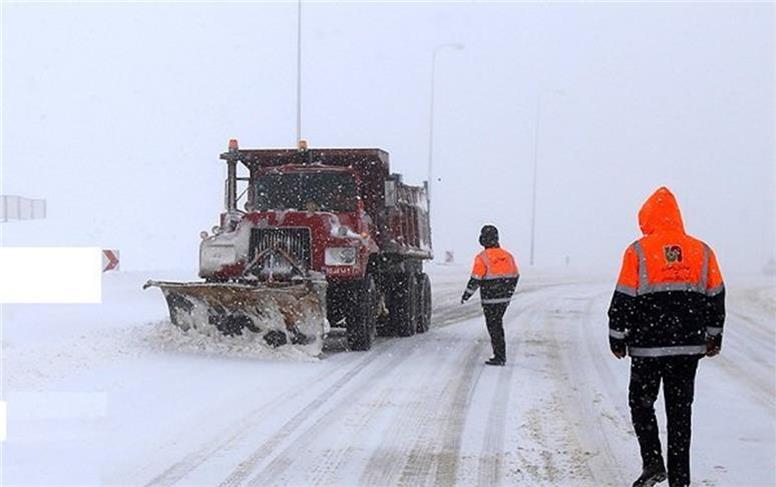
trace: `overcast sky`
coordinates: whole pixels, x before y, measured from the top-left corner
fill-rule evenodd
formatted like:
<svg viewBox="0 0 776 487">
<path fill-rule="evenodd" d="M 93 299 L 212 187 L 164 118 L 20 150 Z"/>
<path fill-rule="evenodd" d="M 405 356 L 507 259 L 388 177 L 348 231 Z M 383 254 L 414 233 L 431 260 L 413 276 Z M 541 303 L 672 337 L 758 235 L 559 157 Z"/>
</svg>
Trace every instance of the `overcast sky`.
<svg viewBox="0 0 776 487">
<path fill-rule="evenodd" d="M 441 43 L 462 43 L 465 50 L 442 50 L 437 59 L 435 127 L 434 237 L 436 253 L 453 248 L 459 260 L 468 262 L 477 250 L 478 229 L 486 222 L 499 225 L 503 242 L 527 268 L 530 238 L 531 179 L 537 127 L 537 103 L 541 93 L 541 121 L 538 126 L 537 265 L 560 265 L 568 255 L 572 264 L 617 268 L 625 246 L 640 236 L 636 216 L 641 203 L 657 186 L 668 185 L 678 196 L 688 231 L 713 245 L 726 272 L 759 270 L 774 253 L 776 163 L 774 12 L 773 4 L 660 4 L 390 3 L 303 3 L 303 136 L 315 147 L 381 147 L 390 152 L 392 168 L 417 184 L 426 178 L 432 49 Z M 224 167 L 218 156 L 232 136 L 244 147 L 287 147 L 295 145 L 296 2 L 269 4 L 7 4 L 2 6 L 2 193 L 48 199 L 49 217 L 46 221 L 2 223 L 4 245 L 89 245 L 121 249 L 124 269 L 195 268 L 200 231 L 215 224 L 222 205 Z"/>
</svg>

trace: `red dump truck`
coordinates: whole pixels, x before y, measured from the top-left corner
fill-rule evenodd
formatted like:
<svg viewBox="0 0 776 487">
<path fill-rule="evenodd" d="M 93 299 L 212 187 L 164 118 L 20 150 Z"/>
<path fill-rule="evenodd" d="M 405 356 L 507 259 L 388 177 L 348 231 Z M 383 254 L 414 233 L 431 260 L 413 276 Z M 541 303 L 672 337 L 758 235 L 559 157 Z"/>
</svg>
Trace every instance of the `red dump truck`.
<svg viewBox="0 0 776 487">
<path fill-rule="evenodd" d="M 167 301 L 172 322 L 183 329 L 215 327 L 225 335 L 258 334 L 271 346 L 298 345 L 318 351 L 329 326 L 345 328 L 351 350 L 370 350 L 377 332 L 407 336 L 428 330 L 431 318 L 431 290 L 429 276 L 423 272 L 423 261 L 432 258 L 427 185 L 413 187 L 404 183 L 400 174 L 390 173 L 389 154 L 382 149 L 308 149 L 303 141 L 298 149 L 242 149 L 231 139 L 228 151 L 220 155 L 227 167 L 225 210 L 212 234 L 202 233 L 199 275 L 206 281 L 185 283 L 150 281 L 145 285 L 161 287 Z"/>
</svg>

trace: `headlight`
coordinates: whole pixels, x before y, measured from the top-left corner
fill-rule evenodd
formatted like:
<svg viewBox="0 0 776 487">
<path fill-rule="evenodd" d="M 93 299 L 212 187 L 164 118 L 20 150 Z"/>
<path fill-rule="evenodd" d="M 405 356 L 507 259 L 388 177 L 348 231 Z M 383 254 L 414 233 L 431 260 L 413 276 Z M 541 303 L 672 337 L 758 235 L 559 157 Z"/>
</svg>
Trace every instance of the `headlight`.
<svg viewBox="0 0 776 487">
<path fill-rule="evenodd" d="M 356 263 L 357 251 L 356 247 L 330 247 L 325 249 L 325 265 L 353 265 Z"/>
</svg>

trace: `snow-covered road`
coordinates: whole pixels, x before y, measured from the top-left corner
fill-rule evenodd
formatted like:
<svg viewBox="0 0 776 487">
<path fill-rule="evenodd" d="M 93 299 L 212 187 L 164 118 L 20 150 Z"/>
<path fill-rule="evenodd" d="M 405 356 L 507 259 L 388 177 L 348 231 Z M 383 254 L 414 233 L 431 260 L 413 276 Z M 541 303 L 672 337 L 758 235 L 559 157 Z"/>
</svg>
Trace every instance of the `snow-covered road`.
<svg viewBox="0 0 776 487">
<path fill-rule="evenodd" d="M 477 302 L 458 305 L 466 270 L 438 267 L 432 270 L 435 297 L 434 326 L 429 333 L 404 339 L 384 338 L 368 353 L 343 352 L 343 338 L 333 336 L 321 361 L 291 356 L 270 357 L 225 344 L 203 350 L 201 341 L 180 341 L 163 322 L 164 305 L 160 295 L 139 292 L 140 275 L 106 276 L 105 304 L 98 306 L 7 306 L 4 311 L 4 393 L 9 405 L 9 437 L 3 445 L 3 485 L 96 484 L 237 486 L 242 485 L 624 485 L 637 476 L 640 465 L 627 407 L 628 360 L 616 361 L 608 351 L 605 313 L 613 286 L 605 280 L 548 273 L 532 276 L 527 272 L 506 318 L 509 364 L 501 369 L 482 365 L 491 352 Z M 766 280 L 749 279 L 744 286 L 730 286 L 729 315 L 722 356 L 701 361 L 694 409 L 693 472 L 696 485 L 774 485 L 776 481 L 776 349 L 774 295 Z"/>
</svg>

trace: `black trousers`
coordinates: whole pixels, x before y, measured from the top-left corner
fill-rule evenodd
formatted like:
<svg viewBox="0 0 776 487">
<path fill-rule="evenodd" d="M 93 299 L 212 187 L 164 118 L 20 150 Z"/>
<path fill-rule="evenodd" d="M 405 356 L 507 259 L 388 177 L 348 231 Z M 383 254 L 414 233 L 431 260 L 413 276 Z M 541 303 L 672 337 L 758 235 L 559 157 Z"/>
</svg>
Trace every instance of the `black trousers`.
<svg viewBox="0 0 776 487">
<path fill-rule="evenodd" d="M 486 324 L 491 340 L 494 358 L 502 361 L 506 361 L 505 336 L 503 326 L 503 318 L 509 303 L 500 303 L 496 304 L 482 304 L 483 308 Z"/>
<path fill-rule="evenodd" d="M 700 356 L 671 356 L 667 357 L 632 357 L 629 391 L 629 404 L 634 428 L 639 442 L 644 468 L 657 464 L 664 465 L 654 405 L 662 379 L 667 421 L 668 441 L 667 468 L 670 486 L 690 485 L 690 453 L 692 404 L 694 396 L 694 384 L 697 367 Z"/>
</svg>

